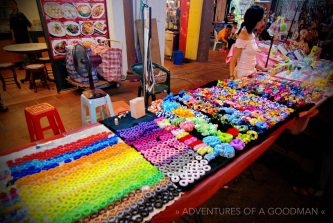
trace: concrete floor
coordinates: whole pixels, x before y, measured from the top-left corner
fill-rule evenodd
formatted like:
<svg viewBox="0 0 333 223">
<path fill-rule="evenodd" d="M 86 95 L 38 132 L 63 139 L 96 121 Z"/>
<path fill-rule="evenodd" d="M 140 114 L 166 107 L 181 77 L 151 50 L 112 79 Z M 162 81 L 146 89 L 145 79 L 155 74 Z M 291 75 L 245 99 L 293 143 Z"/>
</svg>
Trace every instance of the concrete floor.
<svg viewBox="0 0 333 223">
<path fill-rule="evenodd" d="M 190 222 L 205 222 L 209 223 L 226 222 L 327 222 L 332 210 L 329 203 L 333 200 L 331 192 L 326 193 L 322 199 L 312 199 L 295 194 L 292 190 L 292 185 L 315 182 L 314 177 L 319 155 L 313 156 L 315 148 L 315 154 L 321 154 L 322 148 L 318 142 L 322 141 L 328 136 L 324 136 L 327 129 L 322 126 L 332 122 L 332 103 L 328 103 L 317 116 L 311 122 L 305 132 L 297 136 L 292 136 L 285 132 L 277 141 L 263 156 L 212 198 L 196 209 L 202 213 L 198 215 L 189 214 L 175 221 L 179 223 Z M 81 127 L 80 102 L 80 92 L 74 89 L 56 93 L 55 85 L 51 83 L 51 90 L 39 88 L 36 94 L 28 88 L 28 83 L 24 83 L 20 91 L 13 85 L 8 86 L 7 91 L 2 93 L 5 104 L 9 107 L 9 111 L 5 113 L 0 113 L 0 150 L 2 151 L 14 148 L 29 143 L 29 137 L 23 112 L 25 107 L 43 102 L 48 102 L 57 108 L 67 131 Z M 228 78 L 228 67 L 225 63 L 225 55 L 217 51 L 209 53 L 209 62 L 193 62 L 182 65 L 174 65 L 169 61 L 165 60 L 165 66 L 171 70 L 171 84 L 172 92 L 177 92 L 182 89 L 194 88 L 213 80 Z M 110 94 L 112 101 L 123 100 L 127 102 L 136 96 L 139 82 L 121 81 L 121 88 L 110 88 L 105 90 Z M 314 208 L 319 210 L 320 214 L 306 215 L 302 214 L 288 215 L 279 212 L 283 208 L 290 208 L 283 211 L 291 211 L 291 208 Z M 215 215 L 207 213 L 207 208 L 211 210 L 220 208 Z M 237 208 L 234 213 L 227 213 L 228 208 Z M 24 75 L 23 71 L 18 71 L 20 78 Z M 52 136 L 51 132 L 47 132 L 46 136 Z M 325 209 L 325 214 L 320 213 Z M 332 182 L 328 185 L 332 188 Z M 158 98 L 165 96 L 161 94 Z"/>
</svg>

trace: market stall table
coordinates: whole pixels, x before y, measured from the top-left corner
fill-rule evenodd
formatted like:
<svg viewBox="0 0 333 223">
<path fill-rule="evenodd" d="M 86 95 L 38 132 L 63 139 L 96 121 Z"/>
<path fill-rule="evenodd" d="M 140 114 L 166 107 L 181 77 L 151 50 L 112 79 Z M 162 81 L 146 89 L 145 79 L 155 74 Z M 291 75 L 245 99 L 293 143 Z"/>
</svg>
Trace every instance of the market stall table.
<svg viewBox="0 0 333 223">
<path fill-rule="evenodd" d="M 157 223 L 161 222 L 162 223 L 171 222 L 176 219 L 177 219 L 188 212 L 190 208 L 194 208 L 199 206 L 209 199 L 221 188 L 226 184 L 236 177 L 249 166 L 271 146 L 281 133 L 295 121 L 295 119 L 293 119 L 281 126 L 268 137 L 265 141 L 260 144 L 255 146 L 247 151 L 227 165 L 212 175 L 209 176 L 204 180 L 196 185 L 192 190 L 184 192 L 180 199 L 179 199 L 172 205 L 166 208 L 164 211 L 153 217 L 152 222 Z"/>
<path fill-rule="evenodd" d="M 152 209 L 144 214 L 143 220 L 148 221 L 151 217 L 148 213 L 160 213 L 162 207 L 168 206 L 176 200 L 180 193 L 166 177 L 155 167 L 146 160 L 136 151 L 116 136 L 103 125 L 97 123 L 19 148 L 1 153 L 0 160 L 1 172 L 0 185 L 2 189 L 2 197 L 1 208 L 7 207 L 5 211 L 1 211 L 0 220 L 6 219 L 8 223 L 23 220 L 41 222 L 46 218 L 53 222 L 71 222 L 85 217 L 95 222 L 100 222 L 101 218 L 108 218 L 113 217 L 119 208 L 129 208 L 129 202 L 123 197 L 130 196 L 132 204 L 137 200 L 144 203 L 143 196 L 148 196 L 149 191 L 155 192 L 149 197 L 162 194 L 169 194 L 167 202 L 159 205 L 159 209 Z M 103 216 L 96 216 L 101 208 L 104 208 Z M 80 201 L 76 200 L 77 192 L 81 195 Z M 50 204 L 40 208 L 40 202 Z M 172 194 L 165 190 L 174 188 Z M 57 203 L 56 211 L 54 206 L 49 203 Z M 106 217 L 106 207 L 110 213 Z M 59 198 L 67 199 L 62 203 Z M 104 190 L 112 186 L 112 190 Z M 119 167 L 124 171 L 118 172 Z M 67 186 L 60 186 L 63 182 Z M 68 205 L 76 210 L 71 210 Z M 84 179 L 84 183 L 80 182 Z"/>
<path fill-rule="evenodd" d="M 214 195 L 219 189 L 236 177 L 249 166 L 270 147 L 282 132 L 287 128 L 295 124 L 296 119 L 291 119 L 272 132 L 263 142 L 250 148 L 241 155 L 233 160 L 228 164 L 220 169 L 216 172 L 207 177 L 197 184 L 191 189 L 187 191 L 173 204 L 157 215 L 153 217 L 152 222 L 159 222 L 163 223 L 167 222 L 171 222 L 184 214 L 191 208 L 198 207 Z M 113 131 L 118 131 L 119 129 L 128 128 L 136 125 L 142 122 L 146 122 L 154 120 L 155 116 L 151 113 L 147 111 L 147 115 L 138 119 L 131 118 L 129 114 L 124 118 L 120 119 L 117 125 L 114 124 L 115 117 L 106 119 L 101 122 Z"/>
<path fill-rule="evenodd" d="M 230 163 L 219 170 L 215 173 L 209 176 L 199 183 L 193 188 L 191 190 L 187 191 L 171 205 L 154 217 L 153 217 L 152 222 L 170 222 L 178 218 L 182 215 L 186 213 L 186 209 L 190 208 L 194 208 L 200 205 L 210 198 L 224 185 L 240 174 L 245 169 L 252 163 L 271 146 L 284 129 L 293 124 L 294 119 L 281 126 L 268 137 L 265 141 L 258 145 L 251 148 L 235 159 Z M 82 137 L 86 137 L 90 135 L 105 131 L 105 126 L 98 123 L 63 134 L 35 143 L 0 154 L 3 160 L 6 157 L 11 159 L 17 156 L 21 156 L 24 154 L 30 154 L 39 151 L 44 151 L 49 148 L 56 146 L 54 143 L 57 138 L 57 145 L 67 142 L 74 141 Z"/>
<path fill-rule="evenodd" d="M 172 197 L 173 201 L 166 207 L 161 208 L 161 203 L 156 204 L 156 210 L 158 214 L 153 217 L 152 222 L 171 222 L 187 212 L 188 208 L 194 208 L 200 205 L 211 197 L 224 185 L 237 176 L 252 163 L 271 146 L 281 133 L 287 128 L 294 125 L 297 120 L 295 117 L 299 112 L 284 105 L 269 101 L 265 98 L 234 90 L 226 86 L 227 82 L 218 81 L 219 90 L 212 82 L 212 86 L 211 90 L 199 88 L 190 92 L 183 91 L 176 97 L 171 94 L 165 100 L 170 100 L 156 107 L 165 108 L 176 105 L 178 109 L 174 109 L 173 126 L 171 126 L 171 121 L 166 118 L 172 118 L 168 111 L 160 111 L 158 112 L 150 107 L 145 116 L 139 119 L 135 119 L 128 115 L 124 117 L 117 117 L 119 122 L 115 122 L 115 117 L 104 119 L 102 123 L 118 135 L 110 135 L 119 139 L 125 149 L 129 148 L 135 156 L 148 165 L 154 165 L 149 167 L 153 172 L 150 174 L 157 174 L 157 181 L 163 178 L 182 192 L 180 197 Z M 229 153 L 220 153 L 218 145 L 225 146 L 224 148 L 229 148 L 232 146 L 225 141 L 217 145 L 214 134 L 219 134 L 226 137 L 221 131 L 227 126 L 220 125 L 218 130 L 203 133 L 199 127 L 204 127 L 205 123 L 212 127 L 219 125 L 210 124 L 214 122 L 204 120 L 205 115 L 196 110 L 192 117 L 196 116 L 196 122 L 197 133 L 193 132 L 196 136 L 185 132 L 185 128 L 181 133 L 178 125 L 181 127 L 185 119 L 180 123 L 175 123 L 180 121 L 175 115 L 187 117 L 190 111 L 183 108 L 174 100 L 181 100 L 190 107 L 199 98 L 197 96 L 211 93 L 212 98 L 222 98 L 232 92 L 233 98 L 238 105 L 243 107 L 250 103 L 250 101 L 238 100 L 242 95 L 251 98 L 251 102 L 259 102 L 252 106 L 253 112 L 263 109 L 267 112 L 279 109 L 275 117 L 280 119 L 267 131 L 261 131 L 262 124 L 257 126 L 254 129 L 261 132 L 259 138 L 254 135 L 250 140 L 242 139 L 249 144 L 243 146 L 242 151 L 234 152 L 234 156 Z M 52 141 L 50 145 L 40 143 L 22 151 L 7 155 L 5 158 L 1 157 L 0 161 L 4 159 L 10 169 L 13 180 L 18 185 L 18 189 L 22 188 L 25 184 L 31 182 L 32 186 L 35 178 L 45 176 L 40 171 L 45 168 L 50 169 L 50 173 L 56 171 L 52 168 L 58 168 L 60 171 L 69 165 L 74 167 L 87 157 L 81 158 L 80 151 L 76 152 L 76 146 L 80 144 L 81 149 L 82 143 L 76 139 L 83 138 L 79 135 L 67 134 L 63 138 L 64 142 Z M 34 160 L 35 154 L 39 150 L 44 154 L 40 154 L 42 160 L 50 157 L 52 153 L 46 148 L 52 148 L 55 146 L 62 150 L 67 148 L 74 149 L 73 161 L 67 154 L 44 163 Z M 196 180 L 188 178 L 187 185 L 182 184 L 181 181 L 174 180 L 174 174 L 178 169 L 176 168 L 182 168 L 182 173 L 177 178 L 186 178 L 188 173 L 194 172 L 191 169 L 201 171 Z M 51 216 L 55 219 L 62 220 L 62 217 L 67 215 L 57 215 L 53 213 L 49 207 L 45 207 L 46 212 L 38 210 L 33 213 L 34 217 L 41 219 L 44 215 Z M 94 134 L 105 131 L 98 131 L 93 128 L 100 128 L 107 129 L 102 125 L 98 124 L 84 133 L 83 137 L 90 137 Z M 72 216 L 77 220 L 82 214 L 82 218 L 88 214 L 95 220 L 96 215 L 90 215 L 100 209 L 94 207 L 94 212 L 89 211 L 79 212 L 80 216 Z M 25 191 L 21 199 L 29 200 L 29 191 Z M 169 164 L 174 164 L 177 163 L 178 167 L 174 166 L 172 171 L 167 169 Z M 219 153 L 212 160 L 211 156 L 215 150 Z M 195 149 L 193 145 L 195 139 L 200 147 Z M 131 181 L 135 181 L 142 178 L 130 176 Z M 241 137 L 245 135 L 237 132 L 236 136 L 229 134 L 233 137 L 237 136 Z M 214 139 L 215 146 L 211 143 L 206 139 Z M 199 151 L 202 147 L 208 150 L 203 153 Z M 198 138 L 200 133 L 204 134 L 205 138 Z M 266 116 L 267 122 L 274 117 Z M 77 144 L 68 147 L 68 142 Z M 46 199 L 45 195 L 40 197 L 42 201 Z M 31 201 L 30 204 L 35 207 L 35 201 Z M 175 162 L 180 157 L 183 162 Z M 206 106 L 209 106 L 210 101 L 206 100 Z M 209 145 L 214 149 L 208 152 Z M 92 165 L 92 162 L 86 162 L 86 165 Z M 114 188 L 116 183 L 114 182 L 110 184 Z M 122 161 L 125 157 L 117 156 Z M 29 176 L 31 171 L 36 176 Z M 93 156 L 87 158 L 93 160 L 95 155 Z M 147 177 L 148 173 L 144 172 L 144 177 Z M 245 116 L 251 113 L 241 113 Z M 103 202 L 104 207 L 109 203 Z M 260 107 L 263 103 L 267 107 Z M 24 163 L 30 159 L 31 163 Z M 153 199 L 147 203 L 157 201 Z M 59 152 L 55 150 L 51 152 L 57 152 L 54 156 Z M 132 166 L 129 170 L 135 170 Z M 107 196 L 111 196 L 109 190 Z M 186 103 L 191 100 L 192 104 Z M 93 137 L 100 137 L 98 134 Z M 196 98 L 192 97 L 195 93 Z M 186 131 L 192 132 L 193 129 Z M 155 151 L 159 154 L 154 155 Z M 97 198 L 104 197 L 99 195 Z M 89 149 L 83 152 L 89 152 Z M 121 198 L 120 194 L 117 199 Z M 280 116 L 283 112 L 284 116 Z M 122 137 L 121 141 L 118 137 Z M 66 143 L 67 146 L 62 146 Z M 195 107 L 198 109 L 202 107 Z M 116 215 L 111 213 L 112 216 Z"/>
<path fill-rule="evenodd" d="M 287 129 L 293 134 L 297 134 L 304 131 L 310 119 L 318 113 L 318 107 L 322 104 L 329 98 L 333 96 L 333 87 L 332 83 L 333 65 L 332 61 L 319 59 L 320 60 L 314 60 L 314 58 L 307 57 L 300 61 L 295 61 L 288 65 L 294 68 L 291 70 L 284 70 L 273 76 L 282 80 L 286 80 L 291 81 L 300 85 L 310 85 L 315 86 L 317 90 L 323 92 L 322 97 L 314 102 L 314 106 L 310 109 L 306 111 L 300 112 L 299 116 L 295 125 Z"/>
<path fill-rule="evenodd" d="M 285 121 L 277 128 L 273 130 L 261 142 L 248 148 L 239 156 L 222 166 L 214 172 L 208 175 L 189 190 L 185 190 L 185 191 L 181 198 L 177 200 L 174 204 L 166 208 L 166 210 L 155 216 L 152 220 L 152 222 L 170 222 L 178 218 L 183 214 L 188 213 L 189 208 L 194 208 L 202 204 L 216 193 L 220 188 L 242 172 L 246 168 L 271 146 L 280 134 L 287 128 L 291 128 L 295 131 L 300 131 L 306 127 L 306 124 L 303 119 L 307 120 L 316 114 L 317 111 L 312 104 L 305 103 L 301 105 L 296 106 L 297 112 L 295 112 L 294 116 L 290 116 L 291 119 Z M 114 120 L 111 118 L 103 121 L 103 123 L 114 131 L 125 128 L 131 128 L 142 122 L 150 121 L 146 119 L 147 117 L 154 119 L 148 112 L 148 115 L 144 120 L 131 119 L 130 117 L 125 117 L 125 119 L 121 119 L 117 125 L 113 124 Z M 213 85 L 215 83 L 210 83 L 205 86 L 206 87 Z M 201 95 L 204 93 L 197 93 L 197 95 Z M 167 107 L 166 103 L 164 105 L 163 106 Z M 185 97 L 189 100 L 188 96 Z M 119 133 L 122 134 L 121 130 Z M 165 113 L 167 115 L 171 115 L 166 113 Z"/>
<path fill-rule="evenodd" d="M 19 147 L 0 152 L 0 156 L 7 156 L 7 155 L 22 151 L 25 149 L 35 147 L 36 151 L 41 146 L 51 145 L 52 141 L 57 139 L 64 138 L 67 136 L 73 135 L 75 133 L 82 132 L 89 129 L 93 129 L 93 128 L 101 125 L 99 123 L 95 123 L 90 125 L 89 125 L 63 133 L 55 135 L 49 138 L 30 143 Z"/>
</svg>

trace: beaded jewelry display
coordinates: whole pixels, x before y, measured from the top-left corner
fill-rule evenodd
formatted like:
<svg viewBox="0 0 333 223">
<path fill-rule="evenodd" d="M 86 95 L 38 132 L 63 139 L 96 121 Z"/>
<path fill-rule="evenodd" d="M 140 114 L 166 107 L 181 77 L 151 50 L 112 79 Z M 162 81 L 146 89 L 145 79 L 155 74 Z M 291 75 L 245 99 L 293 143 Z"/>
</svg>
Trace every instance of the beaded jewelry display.
<svg viewBox="0 0 333 223">
<path fill-rule="evenodd" d="M 179 126 L 182 129 L 191 132 L 193 128 L 186 128 L 186 122 L 191 121 L 194 125 L 194 129 L 204 137 L 202 144 L 198 144 L 192 147 L 198 153 L 210 161 L 220 155 L 231 159 L 235 154 L 235 150 L 243 150 L 246 144 L 253 140 L 257 140 L 260 134 L 268 130 L 278 123 L 286 119 L 294 110 L 278 103 L 272 102 L 265 98 L 239 91 L 235 82 L 226 82 L 218 81 L 218 87 L 204 88 L 200 88 L 188 91 L 181 91 L 176 97 L 172 94 L 163 99 L 166 100 L 160 104 L 161 109 L 157 113 L 157 117 L 164 117 L 169 120 L 171 125 Z M 206 119 L 196 117 L 199 114 L 207 114 L 224 125 L 229 127 L 226 132 L 219 131 L 218 126 L 211 123 L 210 118 Z M 189 145 L 196 141 L 186 133 L 182 132 L 177 132 L 174 128 L 173 133 L 177 134 L 177 139 L 185 139 L 181 141 Z M 175 101 L 178 101 L 186 105 L 190 109 L 186 109 L 179 104 Z M 159 127 L 166 128 L 162 121 Z M 224 150 L 223 154 L 220 145 L 223 145 Z M 194 112 L 189 111 L 196 111 L 195 117 Z M 173 108 L 171 109 L 163 109 L 165 108 Z M 226 144 L 230 145 L 227 148 Z"/>
<path fill-rule="evenodd" d="M 21 157 L 7 162 L 16 185 L 12 190 L 13 199 L 18 196 L 23 202 L 26 209 L 17 209 L 15 219 L 20 219 L 19 215 L 26 212 L 28 221 L 42 222 L 46 219 L 51 222 L 72 222 L 80 220 L 94 222 L 108 221 L 114 219 L 128 219 L 137 220 L 150 218 L 165 206 L 179 196 L 180 190 L 159 171 L 157 167 L 153 166 L 131 147 L 125 144 L 116 135 L 109 138 L 110 132 L 103 132 L 76 141 L 71 143 Z M 148 126 L 158 134 L 159 127 L 152 123 L 145 123 L 140 126 Z M 171 134 L 164 136 L 165 141 L 174 136 Z M 127 137 L 138 138 L 128 132 Z"/>
<path fill-rule="evenodd" d="M 197 160 L 202 160 L 202 157 L 195 153 L 192 149 L 196 146 L 202 143 L 202 142 L 188 133 L 183 128 L 189 129 L 194 127 L 194 123 L 183 118 L 176 117 L 170 120 L 163 117 L 159 117 L 153 122 L 143 124 L 127 129 L 121 130 L 117 132 L 128 144 L 133 145 L 136 149 L 142 153 L 144 157 L 152 163 L 158 166 L 161 171 L 170 178 L 172 182 L 176 183 L 182 187 L 186 187 L 193 183 L 204 175 L 211 169 L 207 160 L 198 162 Z M 172 124 L 176 123 L 180 125 L 184 122 L 182 129 Z M 170 112 L 164 110 L 157 113 L 163 112 L 163 114 L 170 114 Z M 129 137 L 127 133 L 131 133 Z"/>
<path fill-rule="evenodd" d="M 174 185 L 168 178 L 164 178 L 163 180 L 152 186 L 134 190 L 112 204 L 89 216 L 84 218 L 82 222 L 126 222 L 124 221 L 133 222 L 142 222 L 149 221 L 153 215 L 157 214 L 164 209 L 163 207 L 167 206 L 180 196 L 181 190 Z"/>
<path fill-rule="evenodd" d="M 116 136 L 98 141 L 90 145 L 86 144 L 93 140 L 97 140 L 107 135 L 102 133 L 101 136 L 97 135 L 93 138 L 92 136 L 64 146 L 60 146 L 56 148 L 42 152 L 33 154 L 16 160 L 17 165 L 15 167 L 12 162 L 10 168 L 13 179 L 15 181 L 25 176 L 26 176 L 38 173 L 44 170 L 48 170 L 57 167 L 63 163 L 68 163 L 83 157 L 101 150 L 107 147 L 112 145 L 117 144 L 119 139 Z M 33 159 L 30 161 L 23 162 L 23 160 L 27 160 L 29 159 Z M 79 146 L 83 146 L 88 145 L 80 149 Z M 53 155 L 55 157 L 50 157 Z"/>
<path fill-rule="evenodd" d="M 213 117 L 219 120 L 223 125 L 236 126 L 246 125 L 254 129 L 258 132 L 261 133 L 274 126 L 275 124 L 284 120 L 293 112 L 293 110 L 285 106 L 268 100 L 268 99 L 244 92 L 238 92 L 234 89 L 227 87 L 220 88 L 216 87 L 212 87 L 203 89 L 199 88 L 186 93 L 187 97 L 191 96 L 189 104 L 180 97 L 187 106 L 192 106 L 193 109 L 197 109 L 204 112 L 217 107 L 219 108 L 219 112 L 214 114 Z M 204 102 L 205 107 L 204 111 L 202 106 L 199 108 L 193 104 L 203 104 Z"/>
<path fill-rule="evenodd" d="M 128 193 L 144 185 L 154 185 L 163 179 L 163 174 L 155 167 L 148 162 L 137 152 L 134 149 L 123 143 L 118 143 L 84 157 L 48 170 L 21 178 L 16 181 L 16 185 L 20 192 L 19 196 L 25 203 L 28 209 L 29 215 L 34 219 L 39 222 L 46 218 L 53 222 L 66 222 L 78 220 L 108 206 Z M 55 207 L 49 204 L 57 204 Z"/>
<path fill-rule="evenodd" d="M 237 80 L 228 80 L 228 86 L 235 89 L 239 89 L 241 91 L 251 92 L 262 97 L 267 98 L 272 101 L 280 103 L 292 108 L 299 108 L 308 105 L 308 104 L 319 100 L 322 96 L 317 97 L 319 91 L 312 86 L 284 79 L 272 77 L 272 76 L 264 74 L 256 74 Z M 323 91 L 321 91 L 321 95 L 323 95 Z M 222 86 L 220 81 L 219 86 Z"/>
</svg>

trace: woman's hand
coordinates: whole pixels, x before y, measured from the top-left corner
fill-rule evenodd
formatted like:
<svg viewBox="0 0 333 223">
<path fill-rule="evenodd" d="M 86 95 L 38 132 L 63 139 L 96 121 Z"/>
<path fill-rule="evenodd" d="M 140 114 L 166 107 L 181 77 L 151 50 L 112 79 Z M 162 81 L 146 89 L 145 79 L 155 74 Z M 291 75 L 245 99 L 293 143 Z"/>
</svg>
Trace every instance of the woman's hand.
<svg viewBox="0 0 333 223">
<path fill-rule="evenodd" d="M 266 68 L 262 67 L 262 71 L 264 72 L 268 72 L 269 70 L 269 68 Z"/>
<path fill-rule="evenodd" d="M 258 64 L 256 66 L 257 69 L 263 72 L 268 72 L 269 70 L 269 68 L 263 67 Z"/>
<path fill-rule="evenodd" d="M 233 80 L 237 79 L 237 75 L 236 70 L 232 75 L 231 73 L 229 79 Z"/>
</svg>

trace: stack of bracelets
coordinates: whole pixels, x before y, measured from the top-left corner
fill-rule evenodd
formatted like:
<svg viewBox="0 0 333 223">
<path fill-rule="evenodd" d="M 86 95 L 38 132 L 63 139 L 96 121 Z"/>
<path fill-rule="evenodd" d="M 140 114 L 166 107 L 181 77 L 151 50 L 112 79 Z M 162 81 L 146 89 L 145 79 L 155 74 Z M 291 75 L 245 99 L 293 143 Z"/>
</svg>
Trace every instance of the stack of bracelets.
<svg viewBox="0 0 333 223">
<path fill-rule="evenodd" d="M 263 133 L 288 117 L 294 110 L 278 103 L 272 102 L 267 99 L 251 94 L 240 92 L 228 87 L 223 88 L 215 87 L 209 88 L 200 88 L 188 92 L 182 91 L 177 95 L 170 94 L 162 100 L 155 101 L 149 109 L 150 111 L 155 112 L 160 119 L 155 120 L 161 128 L 169 130 L 173 133 L 178 134 L 177 139 L 188 145 L 206 160 L 210 161 L 219 156 L 227 158 L 233 158 L 237 151 L 244 149 L 249 142 L 257 140 L 259 135 Z M 189 133 L 194 130 L 201 135 L 200 140 Z M 218 130 L 218 125 L 211 122 L 216 121 L 220 123 L 225 131 Z"/>
<path fill-rule="evenodd" d="M 0 222 L 23 222 L 23 220 L 27 218 L 27 211 L 23 203 L 18 194 L 18 193 L 17 189 L 13 186 L 7 184 L 9 175 L 4 178 L 3 177 L 1 173 L 0 178 L 0 185 L 1 183 L 0 190 L 1 190 L 0 197 Z M 6 173 L 3 175 L 7 175 Z"/>
<path fill-rule="evenodd" d="M 184 188 L 192 184 L 211 170 L 207 160 L 203 160 L 201 156 L 193 151 L 188 141 L 186 144 L 184 139 L 182 142 L 181 138 L 185 136 L 184 130 L 177 128 L 171 128 L 171 124 L 169 128 L 161 123 L 162 119 L 158 119 L 153 122 L 145 122 L 130 128 L 117 131 L 117 133 L 127 144 L 131 145 L 141 152 L 146 159 L 155 165 L 158 166 L 161 171 L 170 177 L 171 181 Z"/>
<path fill-rule="evenodd" d="M 138 152 L 115 136 L 110 132 L 101 132 L 101 133 L 84 138 L 71 143 L 21 157 L 7 162 L 11 172 L 15 185 L 10 192 L 2 195 L 1 205 L 12 202 L 17 198 L 17 194 L 24 205 L 20 212 L 16 211 L 15 218 L 8 215 L 3 220 L 14 222 L 18 219 L 22 219 L 24 216 L 19 217 L 18 214 L 26 214 L 26 220 L 30 222 L 70 222 L 83 220 L 83 222 L 141 222 L 149 219 L 180 196 L 181 190 L 175 185 L 156 167 L 152 165 Z"/>
<path fill-rule="evenodd" d="M 169 129 L 174 133 L 179 134 L 177 138 L 190 146 L 201 156 L 208 161 L 212 160 L 219 156 L 227 158 L 234 158 L 236 150 L 243 150 L 247 143 L 258 138 L 258 134 L 254 131 L 246 129 L 240 129 L 241 131 L 235 128 L 231 128 L 226 131 L 228 132 L 222 132 L 219 130 L 217 125 L 207 122 L 205 119 L 196 117 L 186 118 L 172 117 L 172 113 L 165 111 L 161 111 L 157 113 L 157 116 L 162 117 L 169 117 L 168 119 L 160 118 L 158 124 L 162 127 Z M 200 133 L 202 140 L 199 139 L 188 133 L 194 129 L 199 133 Z"/>
<path fill-rule="evenodd" d="M 228 87 L 223 88 L 215 87 L 209 88 L 200 88 L 187 92 L 185 92 L 177 99 L 188 107 L 211 115 L 215 119 L 219 120 L 220 123 L 228 127 L 236 127 L 243 125 L 247 125 L 250 130 L 254 130 L 260 134 L 275 126 L 279 122 L 283 121 L 294 112 L 294 110 L 286 106 L 255 95 L 244 92 L 238 92 L 235 90 Z"/>
<path fill-rule="evenodd" d="M 282 79 L 273 77 L 269 75 L 263 74 L 257 74 L 259 75 L 254 75 L 234 81 L 230 80 L 219 81 L 218 84 L 219 87 L 230 87 L 242 91 L 253 93 L 262 97 L 267 98 L 272 101 L 280 103 L 292 108 L 296 109 L 300 108 L 317 101 L 323 97 L 324 92 L 319 88 L 313 86 Z"/>
<path fill-rule="evenodd" d="M 332 61 L 326 60 L 313 60 L 313 58 L 306 58 L 301 61 L 293 61 L 289 66 L 289 71 L 285 72 L 281 72 L 275 75 L 277 77 L 286 79 L 291 80 L 297 82 L 301 82 L 301 85 L 311 89 L 316 88 L 317 90 L 330 91 L 332 90 L 332 81 L 331 83 L 333 72 L 332 74 L 333 66 Z"/>
</svg>

